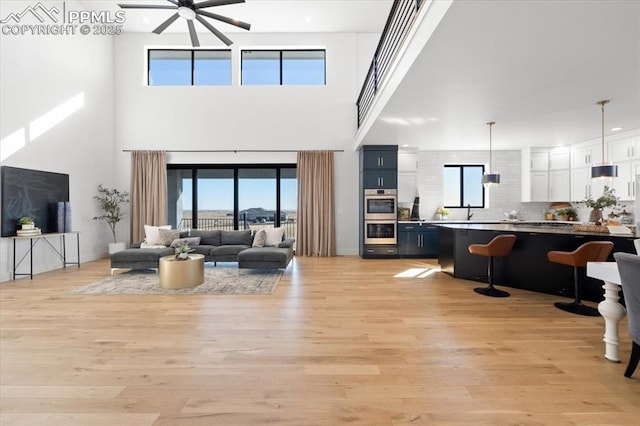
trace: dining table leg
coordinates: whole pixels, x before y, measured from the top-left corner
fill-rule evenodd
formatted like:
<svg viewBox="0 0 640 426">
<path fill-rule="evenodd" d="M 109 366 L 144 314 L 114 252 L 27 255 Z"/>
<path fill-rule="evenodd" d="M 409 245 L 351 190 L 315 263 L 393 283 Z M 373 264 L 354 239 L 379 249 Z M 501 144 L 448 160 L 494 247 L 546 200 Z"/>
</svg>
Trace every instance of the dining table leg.
<svg viewBox="0 0 640 426">
<path fill-rule="evenodd" d="M 626 314 L 626 308 L 619 303 L 619 294 L 620 286 L 614 282 L 604 281 L 603 290 L 604 288 L 604 300 L 598 304 L 598 310 L 605 321 L 605 332 L 603 340 L 605 343 L 605 358 L 610 361 L 615 362 L 621 362 L 618 355 L 619 341 L 619 322 L 623 319 Z"/>
</svg>

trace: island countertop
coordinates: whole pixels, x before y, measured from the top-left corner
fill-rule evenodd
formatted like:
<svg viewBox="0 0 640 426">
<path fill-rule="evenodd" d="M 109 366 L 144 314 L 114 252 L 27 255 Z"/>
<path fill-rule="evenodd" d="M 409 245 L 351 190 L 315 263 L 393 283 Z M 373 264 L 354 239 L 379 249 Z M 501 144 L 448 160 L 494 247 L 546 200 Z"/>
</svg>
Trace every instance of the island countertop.
<svg viewBox="0 0 640 426">
<path fill-rule="evenodd" d="M 534 233 L 547 234 L 585 236 L 619 237 L 626 238 L 637 238 L 637 230 L 632 230 L 631 234 L 616 234 L 596 232 L 580 231 L 574 230 L 573 225 L 563 222 L 558 224 L 538 222 L 515 222 L 513 223 L 432 223 L 444 227 L 454 229 L 479 230 L 502 232 L 525 233 Z"/>
</svg>

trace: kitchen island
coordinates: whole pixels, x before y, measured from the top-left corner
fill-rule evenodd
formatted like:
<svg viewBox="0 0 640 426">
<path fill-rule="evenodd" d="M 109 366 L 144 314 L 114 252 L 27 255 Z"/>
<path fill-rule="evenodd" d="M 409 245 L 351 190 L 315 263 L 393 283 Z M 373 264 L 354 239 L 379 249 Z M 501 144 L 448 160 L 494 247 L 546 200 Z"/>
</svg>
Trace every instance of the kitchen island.
<svg viewBox="0 0 640 426">
<path fill-rule="evenodd" d="M 610 241 L 614 243 L 613 252 L 635 253 L 633 240 L 638 237 L 634 234 L 625 236 L 591 232 L 574 231 L 572 225 L 552 226 L 548 224 L 537 226 L 531 223 L 469 224 L 450 223 L 439 225 L 438 260 L 442 271 L 457 278 L 478 281 L 484 281 L 480 277 L 487 275 L 487 258 L 468 253 L 469 244 L 486 244 L 497 235 L 506 234 L 515 234 L 517 239 L 510 256 L 503 258 L 496 258 L 494 262 L 495 284 L 510 287 L 552 294 L 573 299 L 573 268 L 547 261 L 547 253 L 552 250 L 572 251 L 582 244 L 589 241 Z M 582 299 L 597 302 L 602 300 L 602 282 L 585 276 Z"/>
</svg>

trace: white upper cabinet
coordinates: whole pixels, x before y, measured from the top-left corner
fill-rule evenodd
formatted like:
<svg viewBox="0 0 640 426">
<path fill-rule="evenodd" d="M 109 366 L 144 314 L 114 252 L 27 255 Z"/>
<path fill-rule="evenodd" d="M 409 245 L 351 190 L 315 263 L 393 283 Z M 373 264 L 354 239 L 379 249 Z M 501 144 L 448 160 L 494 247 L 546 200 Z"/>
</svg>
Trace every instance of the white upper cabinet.
<svg viewBox="0 0 640 426">
<path fill-rule="evenodd" d="M 623 161 L 631 160 L 640 158 L 640 137 L 633 137 L 609 143 L 610 152 L 610 156 L 609 160 L 614 163 L 618 162 Z"/>
<path fill-rule="evenodd" d="M 570 171 L 568 168 L 564 170 L 551 170 L 549 173 L 549 201 L 570 201 L 571 199 Z M 568 152 L 567 154 L 567 160 L 568 158 Z"/>
<path fill-rule="evenodd" d="M 521 151 L 522 167 L 522 172 L 521 201 L 528 202 L 567 201 L 570 199 L 571 186 L 570 185 L 570 155 L 568 150 L 563 150 L 543 148 L 528 148 Z"/>
<path fill-rule="evenodd" d="M 535 151 L 531 150 L 531 160 L 530 165 L 531 163 L 530 170 L 533 171 L 547 171 L 549 167 L 549 155 L 547 151 Z"/>
<path fill-rule="evenodd" d="M 594 164 L 602 163 L 602 149 L 600 144 L 591 144 L 589 145 L 584 145 L 572 147 L 571 152 L 571 168 L 588 167 Z"/>
<path fill-rule="evenodd" d="M 549 154 L 549 170 L 569 170 L 571 165 L 570 157 L 570 153 L 568 149 L 564 150 L 559 150 L 553 149 Z"/>
</svg>

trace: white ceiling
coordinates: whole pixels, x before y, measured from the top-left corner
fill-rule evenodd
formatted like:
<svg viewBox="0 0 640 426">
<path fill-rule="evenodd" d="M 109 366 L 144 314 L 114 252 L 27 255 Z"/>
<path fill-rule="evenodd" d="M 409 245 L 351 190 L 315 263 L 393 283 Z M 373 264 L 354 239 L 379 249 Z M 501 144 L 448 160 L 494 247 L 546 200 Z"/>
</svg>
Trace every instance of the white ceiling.
<svg viewBox="0 0 640 426">
<path fill-rule="evenodd" d="M 621 1 L 465 1 L 455 0 L 430 40 L 364 139 L 364 143 L 408 145 L 425 149 L 488 149 L 489 140 L 488 121 L 496 121 L 493 131 L 493 146 L 497 149 L 517 148 L 531 146 L 555 146 L 599 138 L 601 133 L 601 111 L 596 102 L 602 99 L 612 99 L 605 109 L 605 135 L 612 135 L 612 127 L 624 127 L 622 131 L 640 128 L 640 0 Z"/>
<path fill-rule="evenodd" d="M 211 7 L 204 9 L 209 12 L 240 20 L 251 24 L 251 33 L 271 32 L 369 32 L 378 33 L 382 31 L 392 4 L 392 0 L 246 0 L 245 3 Z M 152 10 L 126 9 L 126 22 L 124 26 L 125 32 L 151 32 L 165 20 L 175 13 L 175 11 L 158 9 Z M 81 4 L 88 9 L 116 11 L 121 9 L 116 4 L 130 4 L 171 5 L 167 0 L 81 0 Z M 215 27 L 224 33 L 246 31 L 231 25 L 208 19 Z M 188 33 L 186 22 L 176 21 L 166 30 L 166 32 Z M 196 22 L 196 30 L 200 33 L 209 32 Z M 205 0 L 195 0 L 196 4 Z"/>
</svg>

